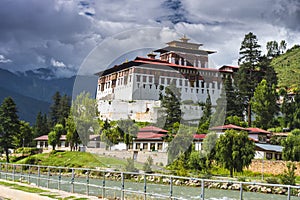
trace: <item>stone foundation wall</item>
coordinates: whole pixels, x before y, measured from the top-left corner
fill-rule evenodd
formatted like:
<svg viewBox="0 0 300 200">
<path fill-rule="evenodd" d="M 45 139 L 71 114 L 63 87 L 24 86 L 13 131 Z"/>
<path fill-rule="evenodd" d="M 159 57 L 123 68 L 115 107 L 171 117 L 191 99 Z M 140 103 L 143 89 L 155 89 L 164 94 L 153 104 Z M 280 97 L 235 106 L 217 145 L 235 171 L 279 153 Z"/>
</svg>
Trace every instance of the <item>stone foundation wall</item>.
<svg viewBox="0 0 300 200">
<path fill-rule="evenodd" d="M 288 168 L 286 167 L 287 161 L 263 160 L 253 160 L 251 164 L 248 169 L 249 170 L 255 172 L 263 173 L 268 174 L 272 174 L 276 175 L 284 173 L 284 169 L 285 170 Z M 300 162 L 294 162 L 296 166 L 296 175 L 299 176 L 300 176 Z"/>
</svg>

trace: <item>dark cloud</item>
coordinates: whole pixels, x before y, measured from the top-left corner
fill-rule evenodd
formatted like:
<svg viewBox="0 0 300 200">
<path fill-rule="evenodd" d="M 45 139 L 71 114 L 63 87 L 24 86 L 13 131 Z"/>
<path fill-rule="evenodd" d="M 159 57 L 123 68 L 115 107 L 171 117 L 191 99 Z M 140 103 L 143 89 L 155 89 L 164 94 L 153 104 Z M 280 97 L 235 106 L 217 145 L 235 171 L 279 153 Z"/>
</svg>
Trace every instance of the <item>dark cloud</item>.
<svg viewBox="0 0 300 200">
<path fill-rule="evenodd" d="M 105 40 L 121 32 L 144 27 L 159 27 L 163 29 L 167 27 L 180 34 L 185 34 L 192 38 L 194 42 L 204 43 L 204 48 L 219 51 L 212 57 L 218 65 L 234 63 L 237 58 L 239 46 L 243 37 L 249 30 L 257 34 L 262 45 L 269 40 L 278 40 L 285 39 L 290 46 L 299 41 L 300 19 L 299 0 L 258 0 L 246 1 L 224 0 L 207 1 L 201 0 L 155 0 L 151 1 L 121 0 L 40 0 L 3 0 L 0 4 L 0 67 L 15 71 L 19 70 L 36 69 L 42 67 L 53 67 L 53 63 L 58 66 L 66 66 L 58 68 L 57 73 L 70 74 L 61 72 L 65 69 L 74 73 L 92 49 Z M 143 44 L 144 37 L 138 38 L 135 34 L 127 43 Z M 166 42 L 172 36 L 163 38 Z M 112 54 L 119 52 L 113 50 Z M 113 49 L 121 48 L 117 46 Z"/>
</svg>

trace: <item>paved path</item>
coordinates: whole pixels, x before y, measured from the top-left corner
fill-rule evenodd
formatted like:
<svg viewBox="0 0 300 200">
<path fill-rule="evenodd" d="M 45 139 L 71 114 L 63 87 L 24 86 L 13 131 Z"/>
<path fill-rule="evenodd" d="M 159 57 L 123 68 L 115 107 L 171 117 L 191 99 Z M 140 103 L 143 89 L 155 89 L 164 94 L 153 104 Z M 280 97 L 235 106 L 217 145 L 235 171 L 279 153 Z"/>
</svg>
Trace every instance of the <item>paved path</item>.
<svg viewBox="0 0 300 200">
<path fill-rule="evenodd" d="M 0 185 L 0 200 L 2 199 L 19 200 L 54 200 L 54 199 L 49 197 L 40 195 L 41 194 L 25 192 L 20 190 L 9 188 L 11 187 L 7 186 Z M 39 188 L 50 192 L 41 193 L 44 194 L 52 194 L 57 195 L 57 198 L 64 198 L 68 197 L 73 196 L 77 198 L 84 198 L 92 200 L 99 200 L 99 198 L 93 196 L 89 196 L 80 194 L 70 193 L 63 191 L 56 190 L 52 189 L 44 188 L 39 187 Z M 28 187 L 37 187 L 35 186 L 31 186 L 27 184 L 15 183 L 17 182 L 4 181 L 7 182 L 25 186 Z M 3 181 L 5 180 L 0 180 Z"/>
</svg>

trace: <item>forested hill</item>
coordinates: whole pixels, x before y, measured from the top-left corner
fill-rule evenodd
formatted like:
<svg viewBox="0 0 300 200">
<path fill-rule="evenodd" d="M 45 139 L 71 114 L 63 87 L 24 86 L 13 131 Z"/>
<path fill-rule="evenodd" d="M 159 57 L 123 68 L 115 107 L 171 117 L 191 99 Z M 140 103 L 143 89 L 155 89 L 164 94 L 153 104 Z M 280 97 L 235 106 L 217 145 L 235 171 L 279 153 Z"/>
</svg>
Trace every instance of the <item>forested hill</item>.
<svg viewBox="0 0 300 200">
<path fill-rule="evenodd" d="M 271 64 L 274 68 L 277 74 L 278 80 L 278 85 L 280 88 L 283 87 L 290 88 L 288 89 L 295 88 L 300 88 L 300 45 L 295 45 L 294 47 L 290 49 L 285 53 L 277 57 L 273 58 Z"/>
</svg>

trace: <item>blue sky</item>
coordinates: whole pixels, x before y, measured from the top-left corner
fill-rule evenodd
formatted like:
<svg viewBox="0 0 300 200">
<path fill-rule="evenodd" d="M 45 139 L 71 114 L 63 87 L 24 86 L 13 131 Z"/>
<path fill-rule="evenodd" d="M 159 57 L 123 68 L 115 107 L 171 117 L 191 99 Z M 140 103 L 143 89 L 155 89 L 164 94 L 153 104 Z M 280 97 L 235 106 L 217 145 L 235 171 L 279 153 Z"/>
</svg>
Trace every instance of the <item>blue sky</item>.
<svg viewBox="0 0 300 200">
<path fill-rule="evenodd" d="M 149 1 L 129 0 L 89 0 L 84 1 L 58 0 L 2 0 L 0 8 L 0 68 L 16 71 L 22 71 L 44 67 L 53 67 L 60 76 L 69 76 L 75 73 L 91 54 L 102 54 L 102 60 L 93 61 L 94 68 L 87 70 L 94 73 L 98 66 L 106 65 L 123 55 L 136 49 L 164 46 L 169 40 L 175 39 L 184 34 L 191 38 L 193 42 L 203 43 L 205 49 L 218 51 L 210 57 L 216 67 L 226 64 L 232 64 L 236 65 L 241 41 L 246 33 L 251 32 L 257 35 L 263 51 L 267 41 L 274 40 L 286 40 L 289 48 L 300 43 L 300 2 L 296 0 L 253 0 L 249 1 L 221 0 L 153 0 Z M 157 30 L 153 32 L 143 31 L 150 27 Z"/>
</svg>

